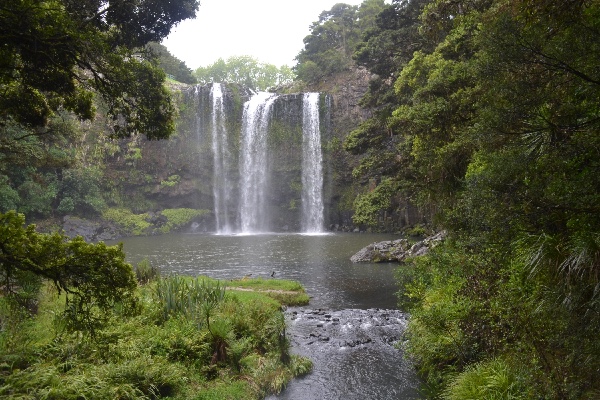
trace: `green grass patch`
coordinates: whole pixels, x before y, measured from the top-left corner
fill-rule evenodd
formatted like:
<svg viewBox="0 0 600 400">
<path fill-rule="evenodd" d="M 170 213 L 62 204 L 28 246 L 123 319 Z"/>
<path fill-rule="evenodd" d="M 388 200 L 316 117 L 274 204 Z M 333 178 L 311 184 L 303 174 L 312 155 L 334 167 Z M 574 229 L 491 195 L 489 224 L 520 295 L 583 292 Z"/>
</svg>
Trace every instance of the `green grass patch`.
<svg viewBox="0 0 600 400">
<path fill-rule="evenodd" d="M 259 278 L 247 279 L 243 278 L 229 281 L 228 285 L 232 287 L 251 288 L 257 290 L 278 290 L 293 291 L 304 292 L 304 289 L 301 284 L 295 281 L 278 279 L 267 279 Z"/>
<path fill-rule="evenodd" d="M 274 279 L 265 279 L 259 278 L 247 279 L 246 278 L 228 281 L 228 285 L 230 290 L 235 292 L 243 297 L 246 290 L 256 292 L 271 298 L 283 305 L 290 306 L 296 306 L 307 305 L 309 302 L 309 298 L 304 289 L 297 281 Z"/>
</svg>

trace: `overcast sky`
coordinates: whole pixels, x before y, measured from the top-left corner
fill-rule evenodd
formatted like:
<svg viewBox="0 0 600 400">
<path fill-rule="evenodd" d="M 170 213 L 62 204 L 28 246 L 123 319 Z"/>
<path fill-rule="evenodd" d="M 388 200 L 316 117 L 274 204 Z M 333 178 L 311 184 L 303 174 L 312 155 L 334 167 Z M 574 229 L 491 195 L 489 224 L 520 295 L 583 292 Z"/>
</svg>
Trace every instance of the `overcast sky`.
<svg viewBox="0 0 600 400">
<path fill-rule="evenodd" d="M 250 55 L 261 62 L 273 64 L 279 67 L 283 65 L 293 66 L 295 57 L 303 48 L 303 39 L 310 33 L 309 28 L 310 24 L 317 20 L 322 11 L 330 10 L 334 5 L 341 2 L 353 5 L 361 4 L 362 0 L 202 0 L 196 19 L 182 21 L 163 42 L 163 43 L 173 55 L 182 60 L 193 70 L 201 66 L 210 65 L 220 58 L 226 59 L 232 56 Z"/>
</svg>

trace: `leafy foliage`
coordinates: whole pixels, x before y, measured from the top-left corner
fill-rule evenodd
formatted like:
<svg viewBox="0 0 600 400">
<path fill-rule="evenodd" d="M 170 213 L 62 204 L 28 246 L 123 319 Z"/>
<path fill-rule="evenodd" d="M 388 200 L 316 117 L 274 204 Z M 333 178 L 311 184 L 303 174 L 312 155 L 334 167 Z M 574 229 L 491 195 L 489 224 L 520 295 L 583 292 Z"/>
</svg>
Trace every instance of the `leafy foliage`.
<svg viewBox="0 0 600 400">
<path fill-rule="evenodd" d="M 180 82 L 191 84 L 197 83 L 193 73 L 192 69 L 188 68 L 184 61 L 179 60 L 179 59 L 171 54 L 165 46 L 159 43 L 151 42 L 146 47 L 152 54 L 158 58 L 158 65 L 167 75 Z"/>
<path fill-rule="evenodd" d="M 453 241 L 425 259 L 403 269 L 401 300 L 412 308 L 408 346 L 429 384 L 444 398 L 502 397 L 518 393 L 525 398 L 593 398 L 599 389 L 596 362 L 600 345 L 589 333 L 600 324 L 598 294 L 598 162 L 599 97 L 598 54 L 600 11 L 597 2 L 537 2 L 526 0 L 426 1 L 395 1 L 378 16 L 377 28 L 366 34 L 354 57 L 377 75 L 362 103 L 374 109 L 374 116 L 349 135 L 344 148 L 364 157 L 354 172 L 355 177 L 377 181 L 379 187 L 357 199 L 358 217 L 374 214 L 390 198 L 399 194 L 419 201 L 420 205 L 437 211 L 436 222 L 450 231 Z M 389 181 L 398 185 L 388 191 Z"/>
<path fill-rule="evenodd" d="M 278 67 L 272 64 L 262 63 L 250 56 L 234 56 L 225 60 L 219 59 L 209 66 L 204 67 L 200 67 L 193 73 L 200 84 L 217 83 L 236 83 L 252 89 L 256 91 L 265 91 L 270 88 L 290 83 L 293 79 L 293 71 L 287 66 Z"/>
<path fill-rule="evenodd" d="M 167 36 L 173 26 L 182 20 L 193 17 L 198 6 L 198 0 L 187 0 L 165 3 L 151 1 L 129 2 L 50 0 L 17 0 L 5 5 L 0 11 L 0 35 L 3 39 L 0 73 L 0 127 L 11 121 L 30 127 L 44 127 L 52 116 L 59 110 L 71 111 L 83 119 L 91 119 L 96 111 L 93 102 L 94 93 L 98 93 L 105 102 L 115 135 L 120 136 L 142 133 L 153 139 L 168 137 L 173 130 L 174 109 L 169 94 L 163 86 L 164 74 L 151 62 L 136 56 L 142 46 L 151 41 L 158 41 Z"/>
<path fill-rule="evenodd" d="M 299 79 L 308 83 L 317 83 L 325 77 L 347 70 L 353 65 L 352 54 L 362 32 L 368 30 L 374 23 L 375 16 L 384 6 L 384 2 L 380 0 L 365 0 L 361 6 L 353 6 L 342 3 L 335 4 L 331 10 L 324 11 L 319 15 L 319 19 L 311 24 L 310 29 L 311 33 L 304 39 L 304 49 L 296 56 L 297 64 L 295 69 Z"/>
<path fill-rule="evenodd" d="M 137 280 L 140 285 L 144 285 L 157 280 L 161 276 L 160 268 L 151 264 L 147 258 L 145 258 L 137 263 L 134 268 L 135 275 Z"/>
<path fill-rule="evenodd" d="M 379 185 L 373 190 L 364 194 L 360 194 L 355 198 L 354 207 L 355 212 L 353 216 L 353 222 L 357 224 L 376 225 L 380 210 L 389 208 L 390 203 L 390 199 L 396 192 L 397 183 L 391 180 L 387 180 Z"/>
<path fill-rule="evenodd" d="M 80 237 L 70 240 L 58 233 L 48 235 L 35 232 L 35 226 L 31 225 L 24 227 L 24 215 L 12 212 L 0 215 L 0 274 L 3 294 L 15 300 L 17 305 L 27 306 L 28 288 L 32 284 L 39 287 L 40 279 L 49 280 L 61 292 L 66 293 L 66 307 L 64 314 L 66 326 L 70 329 L 92 332 L 104 323 L 109 316 L 109 312 L 118 302 L 126 309 L 134 310 L 136 304 L 132 294 L 136 285 L 130 265 L 125 262 L 121 246 L 108 247 L 104 243 L 94 244 L 87 243 Z"/>
</svg>

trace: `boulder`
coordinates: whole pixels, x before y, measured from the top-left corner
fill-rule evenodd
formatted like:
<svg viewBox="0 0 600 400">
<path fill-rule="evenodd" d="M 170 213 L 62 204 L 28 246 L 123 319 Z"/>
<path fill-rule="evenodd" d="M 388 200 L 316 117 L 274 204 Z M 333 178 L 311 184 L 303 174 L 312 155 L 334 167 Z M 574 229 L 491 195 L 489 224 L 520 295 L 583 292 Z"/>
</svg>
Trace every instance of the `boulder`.
<svg viewBox="0 0 600 400">
<path fill-rule="evenodd" d="M 377 242 L 370 244 L 359 251 L 350 258 L 351 262 L 358 263 L 362 262 L 369 263 L 394 262 L 401 262 L 410 257 L 425 255 L 432 248 L 441 242 L 446 236 L 446 231 L 441 231 L 410 246 L 407 239 L 399 239 L 391 241 L 387 241 Z"/>
<path fill-rule="evenodd" d="M 73 238 L 77 236 L 82 236 L 87 242 L 96 242 L 115 239 L 122 236 L 118 229 L 113 225 L 104 221 L 93 221 L 67 215 L 63 219 L 62 228 L 66 236 Z"/>
</svg>

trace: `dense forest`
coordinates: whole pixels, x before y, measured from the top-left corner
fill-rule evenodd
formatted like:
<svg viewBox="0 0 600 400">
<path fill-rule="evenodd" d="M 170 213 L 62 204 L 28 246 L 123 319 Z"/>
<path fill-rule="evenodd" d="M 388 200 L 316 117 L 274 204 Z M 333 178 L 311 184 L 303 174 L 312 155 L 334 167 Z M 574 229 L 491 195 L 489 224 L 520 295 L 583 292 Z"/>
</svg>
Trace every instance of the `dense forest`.
<svg viewBox="0 0 600 400">
<path fill-rule="evenodd" d="M 356 198 L 354 219 L 367 223 L 400 191 L 426 209 L 434 211 L 434 225 L 448 230 L 450 239 L 432 254 L 399 269 L 401 305 L 413 312 L 408 333 L 408 347 L 434 395 L 452 399 L 481 398 L 598 398 L 600 343 L 597 334 L 600 326 L 599 271 L 599 166 L 598 142 L 600 85 L 599 66 L 600 4 L 596 1 L 531 1 L 527 0 L 425 1 L 395 1 L 378 15 L 375 27 L 367 31 L 355 49 L 354 60 L 376 74 L 362 103 L 375 113 L 347 136 L 344 148 L 363 157 L 353 174 L 372 177 L 379 183 L 375 189 Z"/>
<path fill-rule="evenodd" d="M 173 137 L 185 108 L 176 89 L 163 85 L 166 76 L 184 83 L 205 83 L 223 79 L 261 90 L 276 86 L 282 91 L 323 90 L 361 70 L 369 72 L 369 87 L 359 103 L 368 118 L 349 128 L 338 150 L 352 158 L 354 182 L 369 182 L 350 200 L 355 225 L 375 226 L 382 210 L 394 211 L 398 196 L 411 201 L 429 218 L 428 230 L 447 230 L 447 240 L 426 256 L 403 263 L 398 269 L 399 307 L 412 313 L 404 345 L 423 377 L 428 397 L 450 399 L 594 399 L 600 397 L 600 20 L 599 0 L 365 0 L 359 7 L 340 3 L 322 13 L 312 25 L 292 69 L 276 67 L 243 55 L 192 71 L 159 44 L 175 23 L 194 14 L 199 2 L 182 0 L 162 6 L 150 1 L 103 7 L 104 2 L 57 0 L 18 0 L 0 8 L 0 212 L 0 265 L 3 299 L 11 299 L 0 317 L 4 365 L 0 371 L 0 393 L 11 393 L 7 386 L 23 384 L 10 372 L 30 366 L 36 352 L 18 358 L 11 310 L 20 309 L 20 316 L 35 313 L 43 277 L 71 299 L 62 323 L 68 332 L 101 331 L 117 303 L 124 304 L 118 315 L 136 314 L 135 282 L 119 251 L 56 235 L 40 236 L 31 228 L 22 228 L 25 219 L 52 226 L 64 215 L 129 221 L 129 233 L 147 233 L 147 221 L 134 216 L 157 206 L 142 195 L 131 198 L 120 187 L 126 172 L 167 193 L 180 179 L 179 175 L 155 176 L 141 169 L 141 141 Z M 185 349 L 221 344 L 209 328 L 193 343 L 181 341 L 162 351 L 169 356 Z M 181 207 L 163 214 L 171 223 L 164 231 L 201 216 L 204 211 Z M 259 329 L 246 321 L 235 321 L 239 329 Z M 117 333 L 101 335 L 106 342 Z M 157 313 L 138 314 L 160 319 Z M 91 265 L 89 275 L 81 265 Z"/>
</svg>

